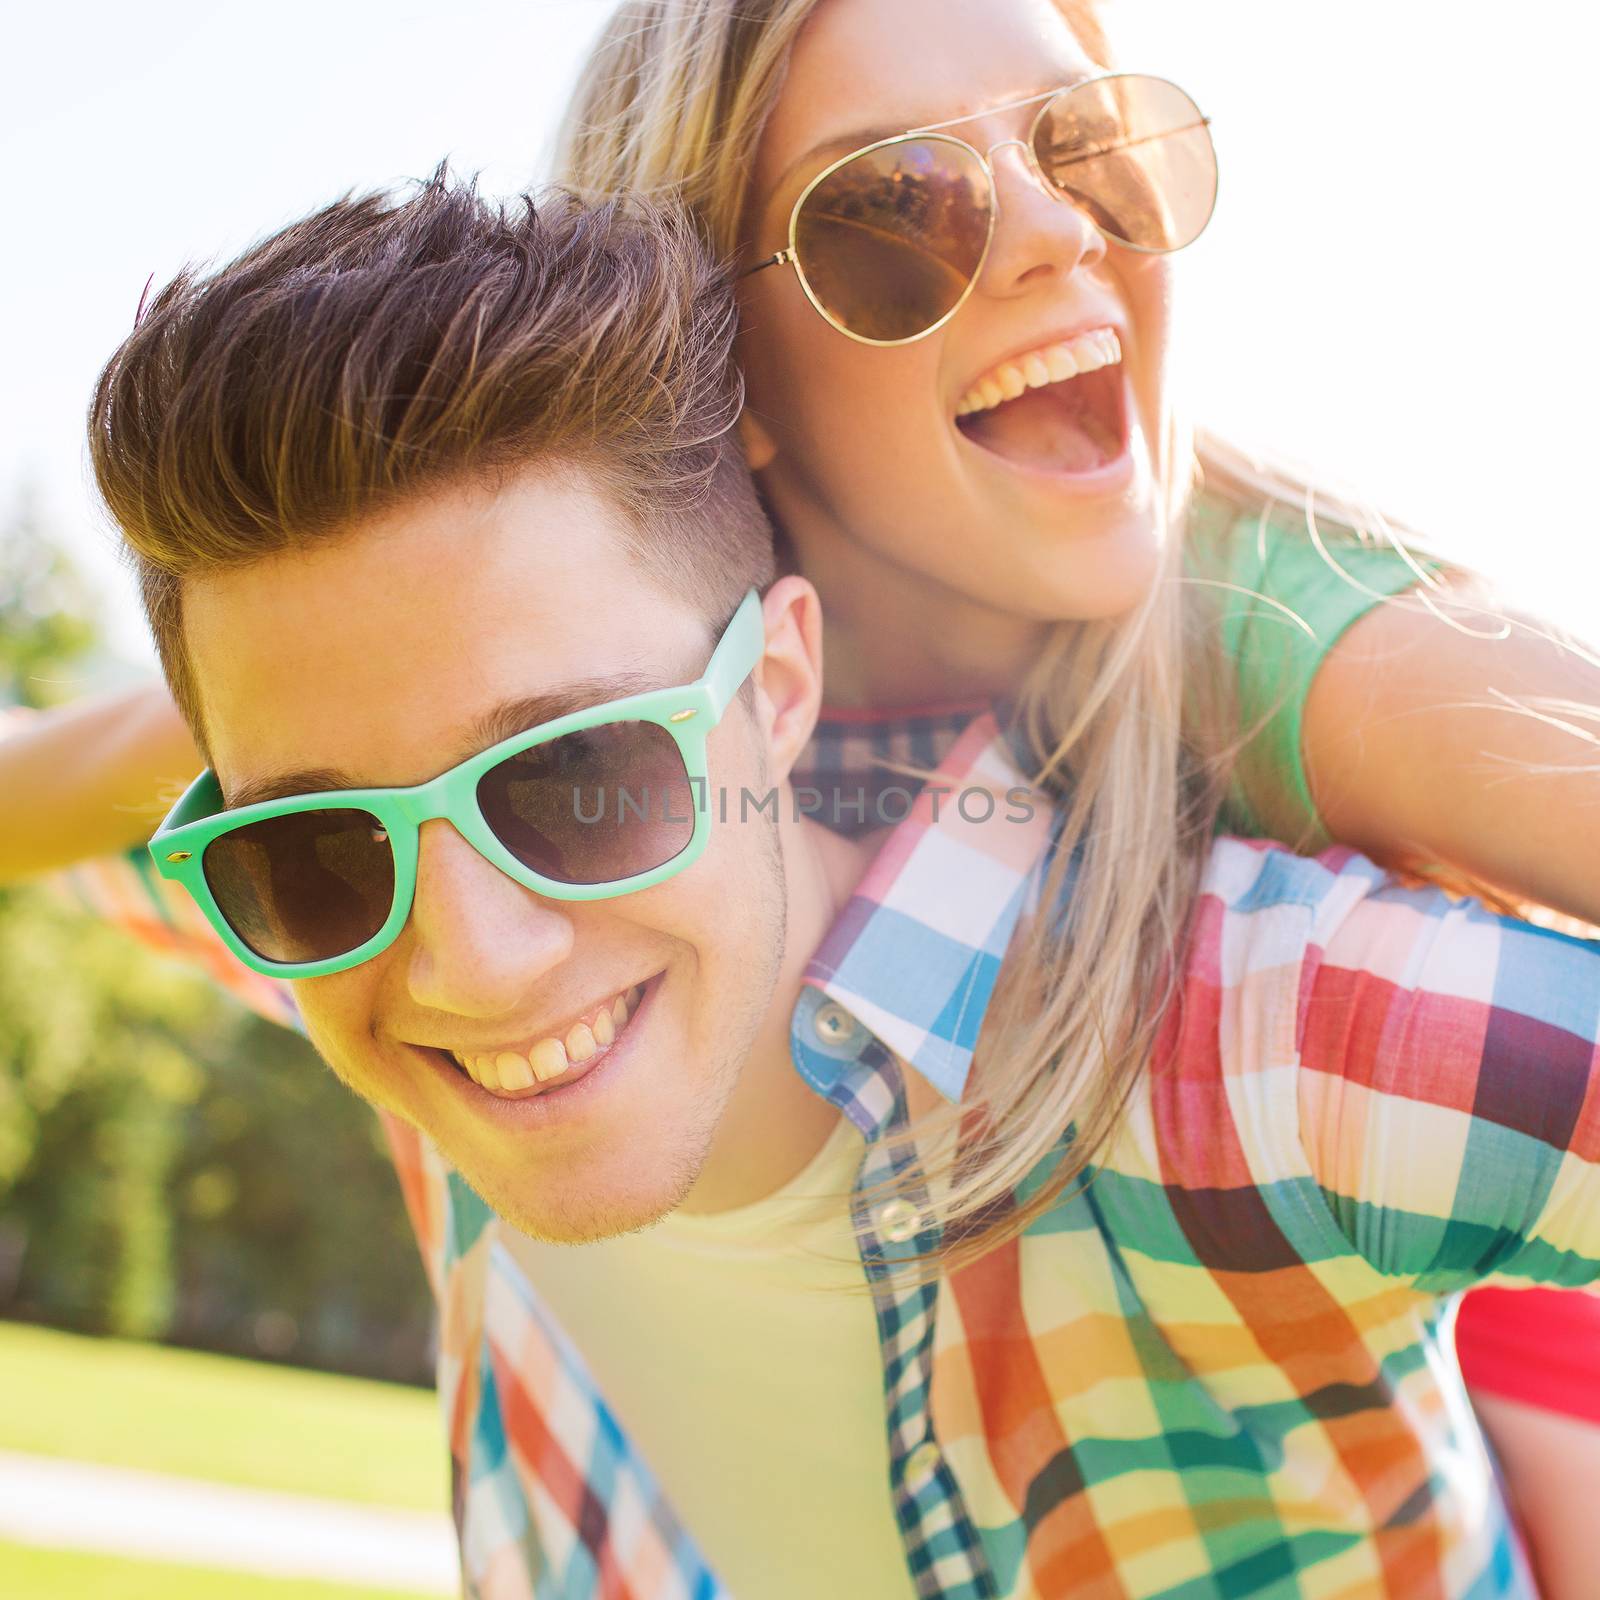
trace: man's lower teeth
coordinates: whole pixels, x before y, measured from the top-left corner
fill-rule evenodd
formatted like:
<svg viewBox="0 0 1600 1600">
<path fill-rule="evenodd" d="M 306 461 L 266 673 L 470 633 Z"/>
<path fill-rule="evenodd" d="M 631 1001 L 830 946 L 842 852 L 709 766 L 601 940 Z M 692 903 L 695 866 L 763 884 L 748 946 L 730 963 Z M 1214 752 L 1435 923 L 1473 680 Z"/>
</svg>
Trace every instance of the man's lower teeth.
<svg viewBox="0 0 1600 1600">
<path fill-rule="evenodd" d="M 585 1064 L 606 1050 L 632 1015 L 630 1001 L 636 1006 L 641 991 L 637 987 L 616 998 L 608 1009 L 597 1014 L 592 1023 L 577 1023 L 562 1041 L 553 1038 L 540 1041 L 526 1056 L 508 1050 L 493 1058 L 475 1057 L 471 1066 L 457 1059 L 457 1064 L 466 1075 L 490 1093 L 521 1094 L 536 1084 L 550 1081 L 566 1073 L 572 1065 Z"/>
</svg>

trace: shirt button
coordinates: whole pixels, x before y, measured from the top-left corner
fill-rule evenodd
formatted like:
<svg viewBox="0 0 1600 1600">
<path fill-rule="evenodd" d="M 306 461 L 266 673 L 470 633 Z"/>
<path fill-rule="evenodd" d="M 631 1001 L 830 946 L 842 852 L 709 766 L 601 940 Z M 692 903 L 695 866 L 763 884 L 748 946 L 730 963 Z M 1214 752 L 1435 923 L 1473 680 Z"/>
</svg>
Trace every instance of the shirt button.
<svg viewBox="0 0 1600 1600">
<path fill-rule="evenodd" d="M 819 1007 L 813 1019 L 813 1027 L 818 1037 L 824 1044 L 836 1047 L 846 1045 L 853 1041 L 859 1031 L 858 1025 L 852 1015 L 840 1005 L 830 1002 Z"/>
<path fill-rule="evenodd" d="M 886 1203 L 880 1210 L 878 1216 L 878 1228 L 883 1237 L 894 1243 L 907 1242 L 916 1236 L 922 1225 L 922 1218 L 915 1206 L 903 1199 L 895 1199 Z"/>
<path fill-rule="evenodd" d="M 924 1441 L 910 1452 L 906 1460 L 903 1471 L 903 1483 L 908 1492 L 916 1495 L 933 1480 L 940 1462 L 940 1450 L 933 1441 Z"/>
</svg>

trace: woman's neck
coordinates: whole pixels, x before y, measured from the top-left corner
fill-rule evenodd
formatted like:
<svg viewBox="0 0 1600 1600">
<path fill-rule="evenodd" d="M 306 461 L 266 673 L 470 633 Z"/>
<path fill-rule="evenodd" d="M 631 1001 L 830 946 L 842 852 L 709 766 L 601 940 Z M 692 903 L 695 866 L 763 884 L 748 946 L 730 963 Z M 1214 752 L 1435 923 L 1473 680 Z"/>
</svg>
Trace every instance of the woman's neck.
<svg viewBox="0 0 1600 1600">
<path fill-rule="evenodd" d="M 1001 612 L 959 594 L 928 576 L 908 569 L 855 542 L 839 539 L 809 549 L 795 569 L 815 584 L 823 600 L 826 700 L 833 707 L 892 707 L 1011 696 L 1038 654 L 1051 625 Z"/>
</svg>

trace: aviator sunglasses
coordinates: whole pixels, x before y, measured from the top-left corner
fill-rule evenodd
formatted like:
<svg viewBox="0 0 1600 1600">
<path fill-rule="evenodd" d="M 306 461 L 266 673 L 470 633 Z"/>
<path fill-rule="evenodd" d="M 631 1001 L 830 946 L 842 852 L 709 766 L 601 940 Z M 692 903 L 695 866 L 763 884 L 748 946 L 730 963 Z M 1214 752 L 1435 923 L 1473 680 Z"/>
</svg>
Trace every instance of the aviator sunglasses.
<svg viewBox="0 0 1600 1600">
<path fill-rule="evenodd" d="M 1208 121 L 1185 91 L 1165 79 L 1141 74 L 1111 74 L 876 141 L 835 161 L 812 178 L 791 209 L 787 247 L 746 270 L 744 277 L 774 266 L 792 266 L 811 305 L 837 330 L 862 343 L 886 346 L 910 343 L 937 330 L 962 306 L 982 271 L 993 236 L 999 201 L 990 156 L 1006 146 L 1019 145 L 1050 192 L 1083 208 L 1106 237 L 1137 252 L 1168 253 L 1192 243 L 1208 224 L 1216 199 L 1217 167 Z M 986 153 L 941 129 L 1038 103 L 1027 139 L 1001 140 Z"/>
<path fill-rule="evenodd" d="M 225 811 L 220 785 L 209 769 L 193 782 L 148 844 L 159 873 L 185 887 L 232 951 L 258 973 L 292 980 L 341 971 L 375 956 L 395 941 L 410 913 L 416 881 L 419 827 L 429 820 L 445 818 L 481 855 L 517 882 L 551 899 L 582 901 L 614 897 L 655 885 L 685 869 L 702 854 L 710 834 L 705 741 L 764 653 L 765 633 L 759 596 L 752 589 L 738 606 L 700 679 L 689 685 L 639 693 L 562 716 L 502 741 L 418 786 L 303 793 Z"/>
</svg>

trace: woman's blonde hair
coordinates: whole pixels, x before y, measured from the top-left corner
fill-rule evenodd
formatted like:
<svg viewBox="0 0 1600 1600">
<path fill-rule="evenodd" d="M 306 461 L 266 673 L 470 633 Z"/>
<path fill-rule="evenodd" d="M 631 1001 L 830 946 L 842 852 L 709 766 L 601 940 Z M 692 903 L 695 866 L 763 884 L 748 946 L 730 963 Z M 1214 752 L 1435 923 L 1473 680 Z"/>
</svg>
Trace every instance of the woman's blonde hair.
<svg viewBox="0 0 1600 1600">
<path fill-rule="evenodd" d="M 1114 1135 L 1177 991 L 1186 925 L 1237 753 L 1255 730 L 1241 727 L 1221 642 L 1219 596 L 1227 587 L 1184 572 L 1187 519 L 1197 481 L 1228 509 L 1226 529 L 1308 496 L 1307 485 L 1257 468 L 1247 457 L 1172 420 L 1161 443 L 1167 531 L 1161 576 L 1134 614 L 1110 621 L 1060 623 L 1021 691 L 1019 715 L 1037 759 L 1036 778 L 1061 796 L 1064 821 L 1042 907 L 1065 907 L 1064 915 L 1040 915 L 1007 959 L 964 1102 L 924 1115 L 913 1128 L 922 1171 L 944 1229 L 939 1251 L 914 1263 L 920 1277 L 954 1269 L 1021 1232 L 1089 1168 Z M 684 199 L 718 253 L 732 257 L 743 243 L 751 156 L 780 92 L 793 41 L 819 0 L 624 0 L 593 50 L 561 130 L 553 176 L 585 193 L 644 192 Z M 1055 0 L 1088 54 L 1107 67 L 1112 57 L 1092 0 Z M 1348 537 L 1360 520 L 1322 499 L 1327 537 Z M 1019 1204 L 1014 1191 L 1042 1165 L 1042 1179 Z"/>
</svg>

